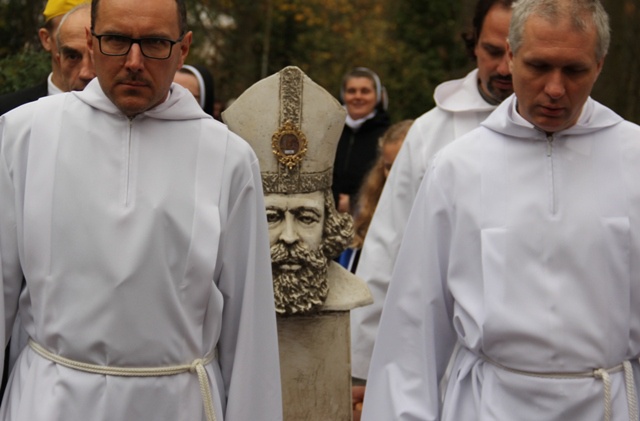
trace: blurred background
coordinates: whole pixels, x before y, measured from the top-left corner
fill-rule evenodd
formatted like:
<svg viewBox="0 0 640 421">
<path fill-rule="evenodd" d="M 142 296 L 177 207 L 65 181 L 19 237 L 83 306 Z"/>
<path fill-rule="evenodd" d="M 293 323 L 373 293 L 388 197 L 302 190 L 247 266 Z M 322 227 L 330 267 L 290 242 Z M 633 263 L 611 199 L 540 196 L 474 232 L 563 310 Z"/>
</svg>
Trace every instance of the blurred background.
<svg viewBox="0 0 640 421">
<path fill-rule="evenodd" d="M 189 8 L 189 24 L 194 33 L 194 40 L 187 64 L 205 64 L 214 74 L 216 99 L 224 104 L 236 97 L 258 80 L 274 73 L 288 65 L 297 65 L 314 80 L 337 97 L 342 75 L 354 66 L 370 67 L 379 74 L 389 94 L 389 112 L 393 121 L 417 117 L 433 106 L 432 94 L 436 85 L 445 80 L 461 77 L 475 65 L 466 55 L 461 33 L 469 30 L 475 0 L 186 0 Z M 592 96 L 629 120 L 640 123 L 640 0 L 601 0 L 611 17 L 612 45 L 602 74 Z M 49 64 L 37 38 L 37 29 L 41 26 L 45 0 L 0 0 L 0 94 L 36 84 L 48 75 Z"/>
</svg>

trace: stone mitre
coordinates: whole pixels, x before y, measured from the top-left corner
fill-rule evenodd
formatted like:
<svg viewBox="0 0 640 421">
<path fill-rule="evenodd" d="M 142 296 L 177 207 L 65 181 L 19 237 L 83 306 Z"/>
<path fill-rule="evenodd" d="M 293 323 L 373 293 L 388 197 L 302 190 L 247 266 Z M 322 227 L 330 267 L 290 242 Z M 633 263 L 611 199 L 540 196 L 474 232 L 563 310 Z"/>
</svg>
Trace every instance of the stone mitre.
<svg viewBox="0 0 640 421">
<path fill-rule="evenodd" d="M 289 66 L 251 86 L 222 113 L 223 120 L 231 130 L 246 140 L 253 148 L 259 160 L 265 195 L 275 193 L 282 194 L 307 193 L 329 189 L 332 183 L 333 166 L 337 145 L 345 123 L 346 111 L 334 97 L 313 81 L 297 67 Z M 372 297 L 364 282 L 335 262 L 331 262 L 328 268 L 327 278 L 329 291 L 321 311 L 344 311 L 372 303 Z"/>
<path fill-rule="evenodd" d="M 258 82 L 245 91 L 221 116 L 229 128 L 249 142 L 259 158 L 265 194 L 274 193 L 306 193 L 331 188 L 333 167 L 337 145 L 345 123 L 346 111 L 333 96 L 314 82 L 297 67 L 290 66 L 273 75 Z"/>
</svg>

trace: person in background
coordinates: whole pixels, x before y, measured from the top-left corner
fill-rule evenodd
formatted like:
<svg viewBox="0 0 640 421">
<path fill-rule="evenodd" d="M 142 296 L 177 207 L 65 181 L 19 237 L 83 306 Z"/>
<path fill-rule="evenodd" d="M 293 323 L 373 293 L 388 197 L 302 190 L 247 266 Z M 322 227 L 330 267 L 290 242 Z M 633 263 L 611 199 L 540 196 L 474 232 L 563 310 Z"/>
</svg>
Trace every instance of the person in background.
<svg viewBox="0 0 640 421">
<path fill-rule="evenodd" d="M 57 46 L 56 61 L 59 65 L 61 86 L 62 90 L 66 92 L 83 90 L 87 85 L 95 76 L 95 72 L 88 49 L 86 39 L 86 30 L 90 25 L 91 5 L 87 3 L 76 7 L 67 13 L 61 21 L 56 34 L 56 42 Z"/>
<path fill-rule="evenodd" d="M 338 211 L 352 213 L 354 209 L 355 198 L 364 177 L 376 160 L 378 151 L 378 140 L 390 125 L 390 120 L 386 111 L 387 105 L 386 92 L 377 74 L 368 68 L 358 66 L 346 74 L 343 78 L 340 97 L 347 111 L 346 124 L 337 147 L 334 168 L 332 188 L 335 201 Z"/>
<path fill-rule="evenodd" d="M 638 420 L 638 390 L 640 378 L 640 204 L 640 128 L 589 97 L 604 64 L 610 40 L 609 19 L 599 0 L 519 0 L 514 5 L 508 40 L 508 54 L 515 94 L 504 101 L 479 127 L 439 151 L 430 164 L 416 198 L 407 226 L 386 300 L 370 367 L 362 419 L 367 421 L 472 420 L 564 421 L 569 420 Z M 451 373 L 442 398 L 439 387 L 456 343 L 460 347 L 453 360 Z"/>
<path fill-rule="evenodd" d="M 204 112 L 185 88 L 171 82 L 188 55 L 193 33 L 187 29 L 186 3 L 182 0 L 93 0 L 91 26 L 86 35 L 97 76 L 83 91 L 53 95 L 12 110 L 0 117 L 0 284 L 4 290 L 0 306 L 5 322 L 0 338 L 4 341 L 18 311 L 31 340 L 15 362 L 0 410 L 1 421 L 83 420 L 88 421 L 138 420 L 206 421 L 282 420 L 282 400 L 268 230 L 258 160 L 250 145 Z"/>
<path fill-rule="evenodd" d="M 476 60 L 477 68 L 462 79 L 444 82 L 436 88 L 434 95 L 436 107 L 419 117 L 414 123 L 408 133 L 384 188 L 364 242 L 356 275 L 366 282 L 374 298 L 374 304 L 351 311 L 352 357 L 352 374 L 355 379 L 366 379 L 372 352 L 385 297 L 400 244 L 414 199 L 428 163 L 435 152 L 458 137 L 474 129 L 495 109 L 498 104 L 512 93 L 511 73 L 508 64 L 506 40 L 510 21 L 512 0 L 479 0 L 476 5 L 471 34 L 467 38 L 470 52 Z"/>
<path fill-rule="evenodd" d="M 204 111 L 208 114 L 214 116 L 214 82 L 210 71 L 205 66 L 197 65 L 183 65 L 176 73 L 174 77 L 174 82 L 179 84 L 189 90 Z"/>
<path fill-rule="evenodd" d="M 354 226 L 355 235 L 352 244 L 339 256 L 339 263 L 355 274 L 359 258 L 361 248 L 383 188 L 392 166 L 413 120 L 404 120 L 390 126 L 379 140 L 379 156 L 374 165 L 364 179 L 357 197 L 357 204 L 355 209 Z"/>
<path fill-rule="evenodd" d="M 221 116 L 223 111 L 225 111 L 225 103 L 219 99 L 214 99 L 213 110 L 213 116 L 216 120 L 221 121 L 223 121 Z"/>
<path fill-rule="evenodd" d="M 89 0 L 49 0 L 46 5 L 43 14 L 45 22 L 43 27 L 39 29 L 38 33 L 40 41 L 43 47 L 51 56 L 51 72 L 46 80 L 39 84 L 22 90 L 0 96 L 0 115 L 1 115 L 23 104 L 33 101 L 45 96 L 60 93 L 65 91 L 59 61 L 57 55 L 58 51 L 56 43 L 56 35 L 58 27 L 64 15 L 72 9 L 77 6 L 84 3 L 89 3 Z"/>
</svg>

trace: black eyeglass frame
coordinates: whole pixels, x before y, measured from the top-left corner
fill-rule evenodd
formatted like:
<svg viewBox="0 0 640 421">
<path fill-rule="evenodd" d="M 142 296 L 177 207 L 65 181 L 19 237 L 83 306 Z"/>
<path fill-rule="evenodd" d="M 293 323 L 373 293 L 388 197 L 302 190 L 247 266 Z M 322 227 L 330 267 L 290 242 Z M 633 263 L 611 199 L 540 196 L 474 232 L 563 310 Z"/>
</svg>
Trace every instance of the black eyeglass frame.
<svg viewBox="0 0 640 421">
<path fill-rule="evenodd" d="M 175 44 L 180 43 L 184 38 L 185 34 L 183 34 L 176 40 L 166 38 L 158 37 L 133 38 L 122 35 L 114 34 L 97 34 L 91 29 L 91 35 L 98 39 L 99 49 L 102 54 L 108 56 L 126 56 L 130 51 L 133 44 L 138 44 L 138 45 L 143 56 L 150 59 L 161 60 L 166 60 L 170 58 Z M 167 56 L 162 58 L 146 55 L 142 46 L 142 42 L 147 40 L 159 40 L 169 42 L 170 46 Z M 129 40 L 129 46 L 125 52 L 116 54 L 104 52 L 102 46 L 102 38 L 106 36 L 111 36 Z"/>
</svg>

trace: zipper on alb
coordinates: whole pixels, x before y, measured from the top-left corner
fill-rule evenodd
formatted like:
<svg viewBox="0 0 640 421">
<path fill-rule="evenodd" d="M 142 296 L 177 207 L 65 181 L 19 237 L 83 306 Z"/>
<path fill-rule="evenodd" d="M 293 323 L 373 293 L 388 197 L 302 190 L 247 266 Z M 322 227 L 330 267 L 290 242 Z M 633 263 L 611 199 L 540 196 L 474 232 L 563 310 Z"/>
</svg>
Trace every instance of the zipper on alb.
<svg viewBox="0 0 640 421">
<path fill-rule="evenodd" d="M 554 216 L 557 210 L 556 193 L 554 159 L 553 147 L 554 135 L 552 134 L 546 134 L 547 148 L 547 160 L 549 179 L 549 212 Z"/>
<path fill-rule="evenodd" d="M 129 119 L 129 127 L 127 145 L 127 151 L 125 175 L 125 199 L 124 203 L 125 207 L 129 205 L 130 201 L 130 185 L 132 158 L 132 139 L 133 123 L 133 119 Z"/>
</svg>

